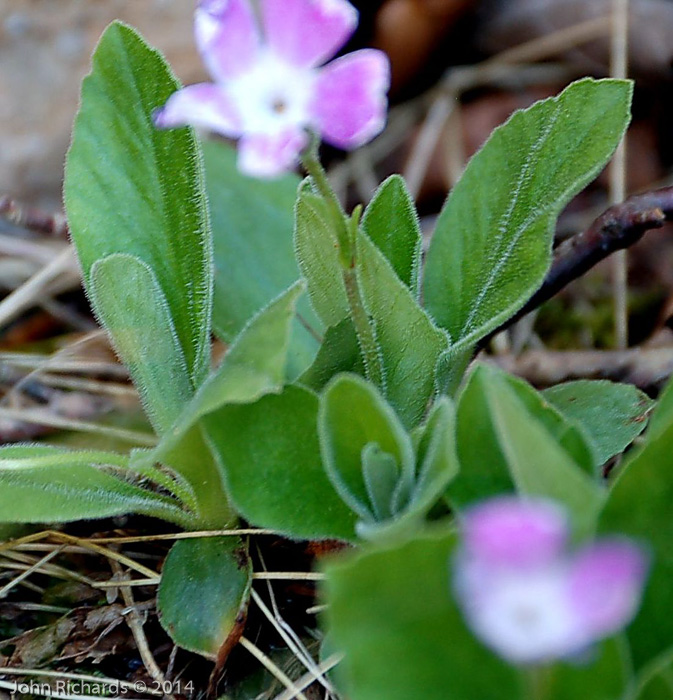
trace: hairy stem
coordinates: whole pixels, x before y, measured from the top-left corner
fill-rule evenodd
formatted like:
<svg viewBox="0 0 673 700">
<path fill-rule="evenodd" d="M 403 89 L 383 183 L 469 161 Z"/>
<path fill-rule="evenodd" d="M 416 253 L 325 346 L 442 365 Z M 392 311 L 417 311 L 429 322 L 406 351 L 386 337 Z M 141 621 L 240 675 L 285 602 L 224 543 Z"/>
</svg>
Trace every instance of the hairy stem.
<svg viewBox="0 0 673 700">
<path fill-rule="evenodd" d="M 310 145 L 302 155 L 302 162 L 315 187 L 327 204 L 332 225 L 337 237 L 342 275 L 351 317 L 355 328 L 366 372 L 367 378 L 380 388 L 384 388 L 384 375 L 374 326 L 365 308 L 356 272 L 356 244 L 359 222 L 359 209 L 352 218 L 348 218 L 331 186 L 317 155 L 317 140 L 314 136 Z"/>
<path fill-rule="evenodd" d="M 347 223 L 347 218 L 342 206 L 329 182 L 327 175 L 318 157 L 318 140 L 314 134 L 309 146 L 302 155 L 302 163 L 318 192 L 326 202 L 336 235 L 340 253 L 340 259 L 344 269 L 352 265 L 355 253 L 353 241 Z"/>
</svg>

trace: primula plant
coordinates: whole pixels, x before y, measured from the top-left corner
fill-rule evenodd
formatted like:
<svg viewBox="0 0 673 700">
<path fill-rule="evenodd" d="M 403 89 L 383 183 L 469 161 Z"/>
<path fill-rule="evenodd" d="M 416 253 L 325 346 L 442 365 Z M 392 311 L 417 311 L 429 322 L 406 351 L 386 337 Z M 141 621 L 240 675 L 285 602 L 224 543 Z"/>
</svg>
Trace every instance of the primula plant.
<svg viewBox="0 0 673 700">
<path fill-rule="evenodd" d="M 237 528 L 241 520 L 291 538 L 346 542 L 326 563 L 320 636 L 324 654 L 344 654 L 332 680 L 342 697 L 357 700 L 652 698 L 667 684 L 673 644 L 673 388 L 655 405 L 634 387 L 596 380 L 570 382 L 541 391 L 485 362 L 471 362 L 486 339 L 532 303 L 549 282 L 555 221 L 563 207 L 600 172 L 618 145 L 629 121 L 632 86 L 628 81 L 585 79 L 509 118 L 473 158 L 442 209 L 424 259 L 416 208 L 401 176 L 386 179 L 367 205 L 346 213 L 317 156 L 319 140 L 345 149 L 360 147 L 384 128 L 389 67 L 384 53 L 366 49 L 331 60 L 356 28 L 357 12 L 344 0 L 203 0 L 195 11 L 196 42 L 214 82 L 181 88 L 165 62 L 132 28 L 116 22 L 103 35 L 84 83 L 64 180 L 67 215 L 90 304 L 131 376 L 156 435 L 157 447 L 121 453 L 23 445 L 0 450 L 0 516 L 11 523 L 58 522 L 139 512 L 190 530 Z M 219 661 L 242 634 L 253 571 L 243 536 L 180 539 L 163 566 L 158 598 L 160 620 L 178 645 Z M 193 125 L 239 140 L 235 149 L 219 140 L 198 140 Z M 228 345 L 224 359 L 211 370 L 211 335 Z M 307 175 L 303 181 L 289 171 L 299 163 Z"/>
</svg>

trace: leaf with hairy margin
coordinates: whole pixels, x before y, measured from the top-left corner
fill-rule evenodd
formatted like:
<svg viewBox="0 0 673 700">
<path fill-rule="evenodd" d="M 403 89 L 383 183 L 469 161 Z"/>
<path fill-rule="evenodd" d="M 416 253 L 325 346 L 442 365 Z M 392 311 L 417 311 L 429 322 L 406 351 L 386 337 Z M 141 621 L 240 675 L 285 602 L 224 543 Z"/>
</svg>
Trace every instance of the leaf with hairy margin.
<svg viewBox="0 0 673 700">
<path fill-rule="evenodd" d="M 277 530 L 295 538 L 355 540 L 356 515 L 344 503 L 327 476 L 322 464 L 318 435 L 318 397 L 312 392 L 298 386 L 288 386 L 281 393 L 264 396 L 254 403 L 224 406 L 203 419 L 220 462 L 231 498 L 241 514 L 250 522 L 258 526 Z"/>
<path fill-rule="evenodd" d="M 366 209 L 362 221 L 362 227 L 364 231 L 389 261 L 401 281 L 411 290 L 413 295 L 417 297 L 419 290 L 422 238 L 418 216 L 413 200 L 402 177 L 398 175 L 392 175 L 380 185 Z"/>
<path fill-rule="evenodd" d="M 166 302 L 193 385 L 197 386 L 208 371 L 210 359 L 210 324 L 212 288 L 212 248 L 201 153 L 192 128 L 160 130 L 154 126 L 152 115 L 180 86 L 163 57 L 146 43 L 134 29 L 120 22 L 113 22 L 105 31 L 94 53 L 92 72 L 83 80 L 80 107 L 75 121 L 72 143 L 67 156 L 64 189 L 66 211 L 71 233 L 82 267 L 85 285 L 90 289 L 92 269 L 96 261 L 115 253 L 124 253 L 137 257 L 153 270 Z M 121 289 L 127 282 L 122 275 L 117 282 Z"/>
<path fill-rule="evenodd" d="M 311 303 L 316 313 L 326 326 L 333 326 L 337 324 L 349 314 L 349 306 L 345 288 L 336 235 L 334 231 L 323 199 L 310 191 L 309 187 L 301 186 L 298 193 L 295 211 L 295 250 L 300 269 L 307 283 Z"/>
<path fill-rule="evenodd" d="M 81 519 L 100 518 L 131 513 L 151 515 L 183 525 L 190 519 L 177 500 L 157 494 L 133 484 L 132 473 L 128 467 L 128 461 L 124 456 L 92 451 L 71 451 L 61 448 L 42 445 L 15 445 L 0 448 L 0 517 L 1 521 L 19 523 L 66 522 Z"/>
<path fill-rule="evenodd" d="M 449 345 L 446 333 L 435 326 L 427 314 L 419 305 L 411 292 L 399 278 L 384 255 L 365 234 L 359 233 L 357 240 L 357 273 L 365 308 L 375 327 L 385 378 L 385 395 L 408 429 L 415 427 L 421 419 L 435 391 L 435 372 L 439 358 Z"/>
<path fill-rule="evenodd" d="M 541 284 L 550 264 L 554 224 L 562 208 L 600 172 L 618 145 L 628 124 L 633 85 L 629 81 L 583 79 L 572 84 L 559 95 L 539 102 L 525 110 L 518 111 L 504 124 L 496 129 L 482 148 L 470 161 L 463 175 L 452 191 L 440 215 L 426 258 L 423 288 L 426 307 L 435 322 L 448 331 L 454 343 L 474 344 L 498 327 L 524 305 Z"/>
<path fill-rule="evenodd" d="M 92 303 L 99 320 L 109 333 L 116 351 L 128 369 L 139 391 L 146 411 L 155 429 L 161 434 L 171 427 L 191 398 L 193 391 L 185 358 L 170 313 L 166 299 L 151 268 L 133 255 L 113 254 L 97 261 L 92 267 L 89 286 Z"/>
<path fill-rule="evenodd" d="M 175 543 L 164 563 L 157 601 L 157 605 L 161 624 L 177 645 L 216 661 L 224 660 L 240 637 L 243 630 L 252 582 L 252 565 L 246 546 L 240 537 L 208 537 L 183 540 Z"/>
</svg>

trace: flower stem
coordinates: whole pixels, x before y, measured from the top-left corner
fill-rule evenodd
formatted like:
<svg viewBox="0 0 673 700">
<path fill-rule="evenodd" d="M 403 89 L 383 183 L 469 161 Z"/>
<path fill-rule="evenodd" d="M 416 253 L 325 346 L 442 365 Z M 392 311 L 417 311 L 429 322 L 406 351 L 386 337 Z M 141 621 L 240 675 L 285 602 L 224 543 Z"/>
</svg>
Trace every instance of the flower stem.
<svg viewBox="0 0 673 700">
<path fill-rule="evenodd" d="M 318 141 L 314 134 L 309 146 L 302 155 L 302 162 L 316 189 L 326 202 L 331 220 L 337 239 L 343 280 L 351 316 L 363 359 L 367 378 L 380 388 L 384 389 L 384 374 L 374 326 L 365 308 L 356 271 L 356 243 L 358 231 L 360 209 L 356 210 L 352 217 L 348 218 L 335 193 L 319 160 L 317 150 Z"/>
<path fill-rule="evenodd" d="M 531 668 L 526 671 L 527 690 L 527 697 L 530 700 L 546 700 L 549 695 L 551 680 L 551 667 L 547 665 L 543 666 L 536 666 Z"/>
<path fill-rule="evenodd" d="M 354 264 L 355 251 L 354 246 L 354 238 L 351 234 L 347 221 L 347 217 L 339 200 L 330 184 L 326 173 L 318 157 L 318 140 L 316 136 L 312 135 L 310 144 L 302 155 L 302 162 L 316 189 L 326 202 L 336 235 L 340 253 L 340 261 L 344 269 Z"/>
</svg>

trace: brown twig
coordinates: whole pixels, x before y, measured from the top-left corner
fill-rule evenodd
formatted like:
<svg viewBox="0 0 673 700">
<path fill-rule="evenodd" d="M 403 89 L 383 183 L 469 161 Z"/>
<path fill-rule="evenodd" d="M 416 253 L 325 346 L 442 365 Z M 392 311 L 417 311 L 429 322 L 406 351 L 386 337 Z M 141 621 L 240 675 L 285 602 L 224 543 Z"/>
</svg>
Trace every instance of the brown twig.
<svg viewBox="0 0 673 700">
<path fill-rule="evenodd" d="M 14 225 L 31 231 L 59 238 L 68 239 L 68 228 L 65 216 L 61 213 L 49 214 L 36 209 L 22 206 L 8 196 L 1 196 L 0 201 L 0 217 Z"/>
<path fill-rule="evenodd" d="M 491 337 L 507 328 L 554 296 L 571 282 L 584 274 L 598 263 L 616 251 L 626 249 L 639 241 L 648 230 L 660 228 L 668 221 L 673 221 L 673 187 L 669 187 L 630 197 L 622 203 L 609 208 L 593 222 L 587 230 L 566 240 L 556 248 L 551 267 L 541 287 L 520 310 L 485 339 L 482 344 L 486 344 Z"/>
</svg>

